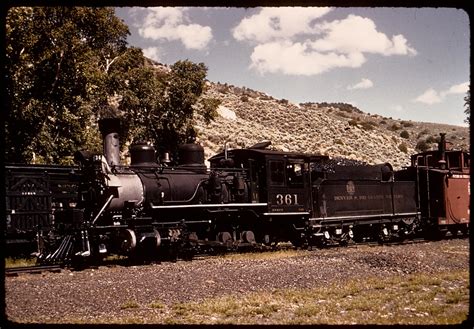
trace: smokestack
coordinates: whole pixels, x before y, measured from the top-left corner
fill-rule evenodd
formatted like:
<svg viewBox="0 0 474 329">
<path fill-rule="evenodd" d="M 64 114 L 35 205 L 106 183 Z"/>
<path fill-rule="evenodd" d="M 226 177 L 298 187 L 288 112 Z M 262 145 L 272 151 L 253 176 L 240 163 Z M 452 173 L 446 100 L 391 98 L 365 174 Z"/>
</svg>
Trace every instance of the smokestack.
<svg viewBox="0 0 474 329">
<path fill-rule="evenodd" d="M 120 165 L 120 145 L 119 141 L 120 119 L 116 118 L 107 118 L 99 120 L 99 129 L 102 135 L 103 141 L 103 150 L 107 163 L 111 166 Z"/>
<path fill-rule="evenodd" d="M 440 159 L 439 163 L 440 169 L 446 169 L 446 142 L 445 133 L 440 133 L 440 141 L 438 145 L 438 150 L 440 153 Z"/>
</svg>

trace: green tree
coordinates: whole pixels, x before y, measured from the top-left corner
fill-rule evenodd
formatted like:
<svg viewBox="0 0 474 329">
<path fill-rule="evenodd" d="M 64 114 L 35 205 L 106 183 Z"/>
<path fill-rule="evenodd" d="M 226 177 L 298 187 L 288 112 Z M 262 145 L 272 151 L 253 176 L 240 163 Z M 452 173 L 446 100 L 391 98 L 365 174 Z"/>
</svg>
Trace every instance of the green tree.
<svg viewBox="0 0 474 329">
<path fill-rule="evenodd" d="M 97 110 L 107 102 L 107 95 L 104 86 L 106 73 L 117 56 L 126 50 L 126 37 L 129 33 L 128 27 L 117 18 L 112 8 L 60 7 L 14 7 L 8 11 L 6 19 L 6 94 L 9 107 L 5 117 L 5 153 L 6 161 L 15 162 L 52 163 L 68 163 L 72 161 L 71 154 L 79 147 L 97 149 L 99 137 L 95 124 Z"/>
<path fill-rule="evenodd" d="M 471 124 L 470 123 L 470 85 L 466 95 L 464 98 L 465 104 L 464 103 L 465 109 L 464 113 L 467 115 L 465 116 L 467 116 L 465 120 L 464 119 L 465 123 Z"/>
<path fill-rule="evenodd" d="M 207 67 L 202 63 L 197 64 L 189 61 L 179 61 L 171 66 L 168 72 L 162 71 L 145 66 L 141 66 L 132 70 L 128 81 L 127 88 L 124 92 L 119 108 L 125 120 L 126 140 L 135 142 L 142 140 L 152 141 L 161 152 L 165 151 L 176 152 L 178 144 L 193 141 L 196 136 L 196 132 L 194 128 L 195 116 L 200 115 L 208 122 L 214 118 L 220 101 L 212 98 L 203 97 L 206 86 L 205 78 L 207 73 Z"/>
<path fill-rule="evenodd" d="M 101 150 L 100 135 L 97 128 L 97 119 L 104 117 L 122 117 L 124 124 L 124 135 L 121 142 L 124 147 L 133 141 L 143 140 L 152 141 L 162 150 L 176 151 L 178 143 L 187 142 L 195 138 L 194 117 L 199 114 L 207 121 L 214 119 L 219 100 L 204 97 L 207 69 L 203 63 L 197 64 L 187 61 L 178 61 L 169 70 L 155 67 L 152 62 L 144 57 L 141 48 L 127 47 L 126 38 L 129 33 L 128 27 L 116 17 L 112 8 L 60 7 L 15 7 L 8 11 L 6 29 L 6 62 L 7 100 L 9 108 L 6 114 L 5 136 L 6 158 L 7 162 L 48 163 L 72 163 L 72 154 L 78 149 L 87 149 L 97 152 Z"/>
</svg>

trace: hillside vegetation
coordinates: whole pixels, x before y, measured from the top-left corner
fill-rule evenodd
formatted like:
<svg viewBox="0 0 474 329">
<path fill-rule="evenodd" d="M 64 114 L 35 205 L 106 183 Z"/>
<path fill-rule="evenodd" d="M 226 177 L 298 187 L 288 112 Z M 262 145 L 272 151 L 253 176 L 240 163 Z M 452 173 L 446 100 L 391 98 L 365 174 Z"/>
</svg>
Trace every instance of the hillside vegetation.
<svg viewBox="0 0 474 329">
<path fill-rule="evenodd" d="M 217 118 L 209 124 L 205 124 L 203 119 L 197 118 L 198 141 L 204 146 L 207 158 L 223 149 L 224 143 L 228 142 L 230 148 L 248 147 L 263 140 L 272 140 L 272 148 L 278 150 L 326 154 L 332 157 L 343 157 L 362 161 L 372 164 L 387 162 L 398 168 L 408 165 L 410 155 L 431 148 L 437 149 L 436 140 L 441 132 L 445 132 L 448 146 L 457 149 L 469 149 L 469 128 L 465 127 L 441 124 L 397 120 L 374 114 L 365 113 L 349 104 L 304 103 L 300 104 L 293 104 L 284 99 L 279 100 L 261 92 L 225 84 L 208 82 L 207 96 L 221 100 Z"/>
</svg>

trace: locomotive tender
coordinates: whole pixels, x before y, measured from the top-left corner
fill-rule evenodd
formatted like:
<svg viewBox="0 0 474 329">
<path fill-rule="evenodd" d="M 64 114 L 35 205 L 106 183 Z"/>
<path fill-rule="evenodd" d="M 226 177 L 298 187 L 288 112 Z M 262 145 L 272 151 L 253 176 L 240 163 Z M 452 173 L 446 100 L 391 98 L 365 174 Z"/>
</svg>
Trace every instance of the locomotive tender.
<svg viewBox="0 0 474 329">
<path fill-rule="evenodd" d="M 323 155 L 267 150 L 268 143 L 260 143 L 249 148 L 227 150 L 210 158 L 210 168 L 205 167 L 203 147 L 196 144 L 180 145 L 177 162 L 172 166 L 167 157 L 157 163 L 155 149 L 144 142 L 130 147 L 131 163 L 126 166 L 120 164 L 119 139 L 120 121 L 116 119 L 104 119 L 98 123 L 104 139 L 104 155 L 94 155 L 82 150 L 74 155 L 80 164 L 81 178 L 77 208 L 66 210 L 55 217 L 55 230 L 39 236 L 40 246 L 39 262 L 60 262 L 102 257 L 108 254 L 123 254 L 133 257 L 191 257 L 196 251 L 235 248 L 290 241 L 296 246 L 339 244 L 368 240 L 388 241 L 449 230 L 455 235 L 459 230 L 467 234 L 469 223 L 469 198 L 467 185 L 469 181 L 469 154 L 461 151 L 446 151 L 443 135 L 439 150 L 419 154 L 412 157 L 412 166 L 400 171 L 394 171 L 390 164 L 372 165 L 340 165 Z"/>
</svg>

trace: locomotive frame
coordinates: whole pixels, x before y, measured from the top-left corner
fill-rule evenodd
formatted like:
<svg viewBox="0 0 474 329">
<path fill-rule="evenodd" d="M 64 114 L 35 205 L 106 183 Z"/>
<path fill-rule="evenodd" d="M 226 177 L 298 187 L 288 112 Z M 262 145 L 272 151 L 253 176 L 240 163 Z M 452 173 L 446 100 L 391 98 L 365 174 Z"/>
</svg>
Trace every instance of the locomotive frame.
<svg viewBox="0 0 474 329">
<path fill-rule="evenodd" d="M 251 247 L 258 245 L 274 246 L 281 242 L 289 241 L 296 247 L 339 245 L 370 240 L 382 242 L 418 237 L 439 238 L 447 232 L 469 234 L 469 174 L 470 156 L 468 152 L 448 150 L 442 134 L 438 150 L 413 155 L 410 167 L 395 172 L 389 163 L 377 165 L 338 164 L 325 155 L 267 150 L 268 143 L 260 143 L 245 149 L 225 150 L 209 159 L 210 168 L 205 167 L 203 147 L 196 144 L 180 145 L 178 161 L 172 165 L 166 156 L 158 163 L 154 148 L 146 143 L 133 144 L 130 149 L 131 165 L 121 165 L 119 154 L 119 140 L 120 122 L 117 118 L 98 121 L 104 140 L 104 155 L 95 155 L 85 151 L 76 152 L 75 158 L 80 164 L 76 177 L 77 207 L 56 209 L 50 230 L 38 230 L 39 261 L 46 263 L 72 263 L 102 258 L 110 253 L 126 255 L 133 258 L 150 259 L 158 256 L 172 259 L 189 258 L 196 252 Z"/>
</svg>

